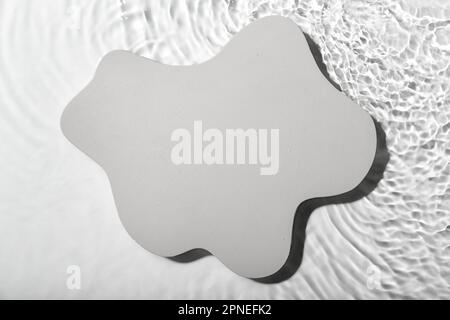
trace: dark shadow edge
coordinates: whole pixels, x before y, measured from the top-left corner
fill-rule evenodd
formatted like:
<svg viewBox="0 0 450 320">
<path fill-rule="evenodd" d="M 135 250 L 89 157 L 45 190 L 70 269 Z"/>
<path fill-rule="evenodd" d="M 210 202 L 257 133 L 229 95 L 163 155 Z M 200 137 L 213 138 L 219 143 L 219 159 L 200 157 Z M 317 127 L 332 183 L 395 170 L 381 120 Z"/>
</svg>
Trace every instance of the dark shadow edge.
<svg viewBox="0 0 450 320">
<path fill-rule="evenodd" d="M 382 178 L 390 157 L 387 147 L 386 140 L 386 136 L 381 124 L 372 117 L 375 127 L 377 140 L 374 160 L 368 172 L 360 184 L 353 189 L 345 193 L 336 196 L 324 197 L 309 199 L 303 202 L 298 206 L 294 216 L 290 251 L 285 263 L 278 271 L 271 275 L 259 278 L 250 278 L 258 283 L 270 284 L 278 283 L 288 279 L 297 272 L 302 262 L 308 220 L 315 209 L 326 205 L 347 203 L 356 201 L 365 197 L 375 189 Z M 325 64 L 324 64 L 320 49 L 308 34 L 304 33 L 306 39 L 312 54 L 320 71 L 333 86 L 340 91 L 342 91 L 338 84 L 330 78 Z M 175 256 L 167 258 L 173 261 L 184 263 L 192 262 L 212 254 L 208 250 L 201 248 L 196 248 Z"/>
<path fill-rule="evenodd" d="M 180 254 L 172 257 L 168 257 L 168 259 L 181 263 L 189 263 L 207 256 L 212 255 L 208 250 L 201 248 L 197 248 L 190 250 Z"/>
<path fill-rule="evenodd" d="M 319 69 L 321 72 L 325 77 L 337 90 L 342 91 L 340 86 L 333 80 L 330 77 L 323 59 L 319 46 L 312 39 L 307 33 L 303 33 L 305 37 L 311 52 Z"/>
</svg>

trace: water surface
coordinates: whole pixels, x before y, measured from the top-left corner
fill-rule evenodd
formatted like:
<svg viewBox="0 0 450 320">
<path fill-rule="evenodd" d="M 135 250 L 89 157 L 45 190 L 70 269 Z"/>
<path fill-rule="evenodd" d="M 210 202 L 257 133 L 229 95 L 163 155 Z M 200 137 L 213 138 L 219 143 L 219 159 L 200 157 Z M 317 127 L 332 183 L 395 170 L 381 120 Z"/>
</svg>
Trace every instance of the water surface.
<svg viewBox="0 0 450 320">
<path fill-rule="evenodd" d="M 6 0 L 0 2 L 0 214 L 0 298 L 355 298 L 450 298 L 450 4 L 447 0 L 361 1 L 293 1 L 143 0 L 125 1 L 103 0 L 56 1 Z M 381 124 L 386 134 L 390 159 L 382 181 L 370 195 L 354 203 L 321 207 L 313 213 L 309 222 L 302 265 L 293 277 L 279 284 L 265 285 L 235 275 L 212 256 L 189 264 L 179 264 L 151 254 L 138 246 L 126 233 L 119 221 L 107 178 L 101 168 L 66 141 L 59 127 L 59 119 L 65 106 L 90 80 L 100 59 L 111 50 L 125 49 L 166 64 L 185 65 L 203 62 L 215 56 L 237 32 L 253 20 L 272 14 L 285 16 L 297 23 L 319 46 L 329 74 L 348 97 L 356 101 Z M 82 290 L 68 290 L 66 286 L 68 265 L 79 265 L 82 272 Z"/>
</svg>

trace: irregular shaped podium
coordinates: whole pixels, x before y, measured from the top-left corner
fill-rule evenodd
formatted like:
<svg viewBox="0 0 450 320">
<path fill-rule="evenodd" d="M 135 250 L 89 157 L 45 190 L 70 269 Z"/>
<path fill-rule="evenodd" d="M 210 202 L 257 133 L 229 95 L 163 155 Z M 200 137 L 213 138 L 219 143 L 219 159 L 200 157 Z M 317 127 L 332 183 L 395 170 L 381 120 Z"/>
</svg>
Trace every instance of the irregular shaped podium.
<svg viewBox="0 0 450 320">
<path fill-rule="evenodd" d="M 234 272 L 250 278 L 260 278 L 275 274 L 286 262 L 290 250 L 294 216 L 299 205 L 307 199 L 337 195 L 353 189 L 366 175 L 374 159 L 376 147 L 376 132 L 374 123 L 370 116 L 331 85 L 319 71 L 302 33 L 294 23 L 282 17 L 268 17 L 254 22 L 234 37 L 221 53 L 211 60 L 196 66 L 166 66 L 123 51 L 112 52 L 102 60 L 93 80 L 65 109 L 61 122 L 63 132 L 72 143 L 103 167 L 109 178 L 119 215 L 125 229 L 136 242 L 151 252 L 166 257 L 174 257 L 201 247 L 213 254 Z"/>
</svg>

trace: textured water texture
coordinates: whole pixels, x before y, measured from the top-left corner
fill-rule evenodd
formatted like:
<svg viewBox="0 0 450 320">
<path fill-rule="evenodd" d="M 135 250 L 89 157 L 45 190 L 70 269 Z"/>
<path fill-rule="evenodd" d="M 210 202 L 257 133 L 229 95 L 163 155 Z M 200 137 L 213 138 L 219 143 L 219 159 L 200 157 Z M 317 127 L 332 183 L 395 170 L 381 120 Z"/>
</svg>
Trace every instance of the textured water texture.
<svg viewBox="0 0 450 320">
<path fill-rule="evenodd" d="M 195 0 L 99 1 L 4 0 L 0 2 L 0 188 L 0 297 L 5 298 L 417 298 L 450 298 L 450 4 L 447 0 L 399 1 L 242 1 Z M 101 57 L 114 49 L 126 49 L 166 64 L 183 65 L 203 62 L 215 56 L 236 33 L 253 20 L 272 14 L 283 15 L 295 21 L 319 45 L 330 76 L 348 96 L 356 101 L 381 123 L 386 133 L 390 159 L 383 179 L 371 194 L 355 203 L 322 207 L 312 214 L 308 227 L 302 267 L 291 279 L 276 285 L 265 285 L 234 275 L 212 256 L 193 263 L 180 264 L 149 254 L 130 239 L 119 222 L 107 178 L 99 167 L 67 142 L 59 129 L 59 119 L 65 106 L 90 80 Z M 78 265 L 81 269 L 81 290 L 69 290 L 66 286 L 68 265 Z"/>
</svg>

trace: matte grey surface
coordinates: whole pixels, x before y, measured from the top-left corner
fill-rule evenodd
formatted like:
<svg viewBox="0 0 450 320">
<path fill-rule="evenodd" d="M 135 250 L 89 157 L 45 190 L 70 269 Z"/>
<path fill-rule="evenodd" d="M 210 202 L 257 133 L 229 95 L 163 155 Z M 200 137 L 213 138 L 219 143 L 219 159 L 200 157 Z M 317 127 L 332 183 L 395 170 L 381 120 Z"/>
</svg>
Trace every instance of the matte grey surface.
<svg viewBox="0 0 450 320">
<path fill-rule="evenodd" d="M 318 69 L 301 32 L 296 25 L 284 18 L 270 17 L 255 22 L 238 34 L 217 57 L 200 65 L 185 67 L 165 66 L 123 51 L 112 52 L 103 59 L 92 82 L 66 108 L 61 121 L 63 132 L 69 140 L 103 167 L 109 177 L 121 221 L 128 232 L 140 245 L 152 252 L 164 256 L 174 256 L 194 248 L 206 248 L 239 275 L 255 278 L 272 275 L 284 264 L 289 253 L 293 219 L 298 204 L 310 198 L 336 195 L 354 188 L 365 176 L 373 161 L 376 147 L 375 127 L 370 116 L 327 82 Z M 204 128 L 233 129 L 239 128 L 280 129 L 279 174 L 269 176 L 259 175 L 259 165 L 174 165 L 170 158 L 172 147 L 171 134 L 177 128 L 191 129 L 195 120 L 202 120 Z"/>
</svg>

